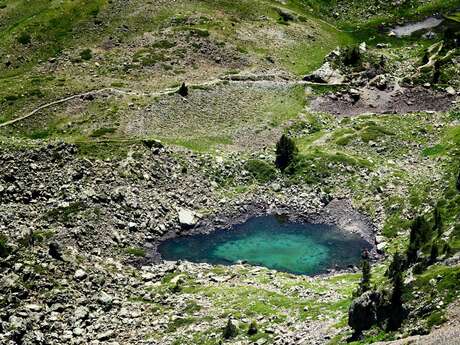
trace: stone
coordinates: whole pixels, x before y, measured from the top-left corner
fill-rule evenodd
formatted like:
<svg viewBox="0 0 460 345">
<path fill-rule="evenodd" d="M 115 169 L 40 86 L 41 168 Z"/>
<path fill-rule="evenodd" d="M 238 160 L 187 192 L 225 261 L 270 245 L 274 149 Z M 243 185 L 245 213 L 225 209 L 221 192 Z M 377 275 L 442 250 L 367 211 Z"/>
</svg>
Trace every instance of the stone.
<svg viewBox="0 0 460 345">
<path fill-rule="evenodd" d="M 103 291 L 100 295 L 98 299 L 98 301 L 102 304 L 111 304 L 113 300 L 112 296 Z"/>
<path fill-rule="evenodd" d="M 323 83 L 330 84 L 340 84 L 344 82 L 345 78 L 339 71 L 334 69 L 329 62 L 326 62 L 317 70 L 311 74 L 303 78 L 303 80 L 311 82 Z"/>
<path fill-rule="evenodd" d="M 387 242 L 380 242 L 382 243 L 378 243 L 376 247 L 378 252 L 381 253 L 382 253 L 387 246 L 388 245 Z"/>
<path fill-rule="evenodd" d="M 83 270 L 81 269 L 79 269 L 75 272 L 74 277 L 77 280 L 82 280 L 86 278 L 87 277 L 87 273 Z"/>
<path fill-rule="evenodd" d="M 189 228 L 194 227 L 197 223 L 197 217 L 195 212 L 191 210 L 182 208 L 181 207 L 178 211 L 178 216 L 181 227 L 185 228 Z"/>
<path fill-rule="evenodd" d="M 75 309 L 75 310 L 73 318 L 74 321 L 83 320 L 87 318 L 89 314 L 89 312 L 88 308 L 83 306 L 80 306 Z"/>
<path fill-rule="evenodd" d="M 378 306 L 380 303 L 380 294 L 375 291 L 367 291 L 359 297 L 353 300 L 350 306 L 348 314 L 348 322 L 349 326 L 359 333 L 365 330 L 369 329 L 377 322 L 377 318 Z"/>
<path fill-rule="evenodd" d="M 104 332 L 97 335 L 97 339 L 101 341 L 107 340 L 113 337 L 114 334 L 113 331 L 109 330 L 109 331 Z"/>
<path fill-rule="evenodd" d="M 42 308 L 42 306 L 35 304 L 30 304 L 26 305 L 26 308 L 30 310 L 31 311 L 35 312 L 39 312 Z"/>
<path fill-rule="evenodd" d="M 448 86 L 445 90 L 449 95 L 456 95 L 456 91 L 455 90 L 452 86 Z"/>
<path fill-rule="evenodd" d="M 275 192 L 280 192 L 281 190 L 281 185 L 278 183 L 274 183 L 271 185 L 271 189 Z"/>
</svg>

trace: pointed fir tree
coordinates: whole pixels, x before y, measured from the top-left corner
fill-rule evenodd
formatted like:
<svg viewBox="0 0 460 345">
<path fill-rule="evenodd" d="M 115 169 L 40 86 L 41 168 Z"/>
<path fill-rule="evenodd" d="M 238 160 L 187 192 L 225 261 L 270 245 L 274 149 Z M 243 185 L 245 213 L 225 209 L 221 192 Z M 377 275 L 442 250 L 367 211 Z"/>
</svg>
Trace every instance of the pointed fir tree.
<svg viewBox="0 0 460 345">
<path fill-rule="evenodd" d="M 360 296 L 367 291 L 369 291 L 371 287 L 370 283 L 371 277 L 371 269 L 370 264 L 369 255 L 367 251 L 363 251 L 362 256 L 361 267 L 362 271 L 362 275 L 357 291 L 355 292 L 355 296 L 358 297 Z"/>
<path fill-rule="evenodd" d="M 411 223 L 411 228 L 409 240 L 409 245 L 407 251 L 407 260 L 408 264 L 412 264 L 417 262 L 418 256 L 418 251 L 424 247 L 431 239 L 432 235 L 432 229 L 430 225 L 423 216 L 419 216 Z"/>
<path fill-rule="evenodd" d="M 388 268 L 386 275 L 392 282 L 396 279 L 398 274 L 401 272 L 403 272 L 405 264 L 404 263 L 403 258 L 399 252 L 396 252 L 393 257 L 393 259 Z"/>
<path fill-rule="evenodd" d="M 184 98 L 188 96 L 188 88 L 185 83 L 182 83 L 182 84 L 178 90 L 177 93 L 183 97 L 184 97 Z"/>
<path fill-rule="evenodd" d="M 431 264 L 435 263 L 439 254 L 439 252 L 437 244 L 434 241 L 431 247 L 430 256 L 430 264 Z"/>
<path fill-rule="evenodd" d="M 441 212 L 439 206 L 436 206 L 434 210 L 433 219 L 434 217 L 434 230 L 437 231 L 438 235 L 441 235 L 442 233 L 442 229 L 443 225 Z"/>
<path fill-rule="evenodd" d="M 390 330 L 396 330 L 400 327 L 405 316 L 405 311 L 403 305 L 403 291 L 404 287 L 403 282 L 403 274 L 402 270 L 396 270 L 392 279 L 392 283 L 393 287 L 392 292 L 390 299 L 390 310 L 387 328 Z"/>
<path fill-rule="evenodd" d="M 228 339 L 236 337 L 238 333 L 238 330 L 236 326 L 232 321 L 230 317 L 229 317 L 226 325 L 223 331 L 223 337 L 224 339 Z"/>
<path fill-rule="evenodd" d="M 279 140 L 276 145 L 276 157 L 275 164 L 277 168 L 283 171 L 294 161 L 297 154 L 298 150 L 293 140 L 286 135 L 284 133 Z"/>
<path fill-rule="evenodd" d="M 459 191 L 460 193 L 460 171 L 457 177 L 456 184 L 457 191 Z"/>
</svg>

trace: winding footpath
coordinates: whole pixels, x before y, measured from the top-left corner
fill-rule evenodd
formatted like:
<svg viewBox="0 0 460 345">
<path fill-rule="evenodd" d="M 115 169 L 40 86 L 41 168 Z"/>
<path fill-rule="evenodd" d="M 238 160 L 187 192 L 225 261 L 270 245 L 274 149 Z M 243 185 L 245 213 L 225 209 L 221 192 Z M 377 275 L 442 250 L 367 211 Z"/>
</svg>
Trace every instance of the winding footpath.
<svg viewBox="0 0 460 345">
<path fill-rule="evenodd" d="M 155 97 L 176 94 L 178 89 L 176 88 L 168 88 L 161 91 L 151 93 L 127 91 L 114 88 L 104 88 L 76 94 L 42 105 L 30 112 L 24 115 L 2 123 L 0 123 L 0 128 L 6 127 L 22 121 L 31 117 L 43 110 L 47 108 L 67 102 L 76 99 L 106 92 L 116 94 Z M 232 82 L 233 83 L 274 83 L 288 85 L 326 85 L 321 83 L 309 82 L 301 80 L 296 80 L 294 81 L 290 80 L 278 81 L 271 79 L 251 79 L 252 76 L 241 76 L 243 79 L 237 79 L 227 78 L 229 79 L 217 78 L 206 82 L 195 84 L 188 84 L 189 89 L 213 86 L 220 84 Z M 327 84 L 330 85 L 344 85 L 342 84 Z"/>
</svg>

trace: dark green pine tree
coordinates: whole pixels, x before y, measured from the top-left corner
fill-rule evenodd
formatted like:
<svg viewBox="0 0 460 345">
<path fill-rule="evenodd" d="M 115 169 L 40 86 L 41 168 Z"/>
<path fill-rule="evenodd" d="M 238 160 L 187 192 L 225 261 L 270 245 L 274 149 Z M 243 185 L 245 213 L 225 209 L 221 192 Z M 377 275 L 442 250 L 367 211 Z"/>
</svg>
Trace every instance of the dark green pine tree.
<svg viewBox="0 0 460 345">
<path fill-rule="evenodd" d="M 404 287 L 403 282 L 402 270 L 396 270 L 392 279 L 393 287 L 391 296 L 390 301 L 390 305 L 391 311 L 389 315 L 388 324 L 388 330 L 397 330 L 401 325 L 405 317 L 405 311 L 403 305 L 403 291 Z"/>
<path fill-rule="evenodd" d="M 431 240 L 432 234 L 432 229 L 430 225 L 423 216 L 419 216 L 411 223 L 411 228 L 409 240 L 409 246 L 407 250 L 407 259 L 409 265 L 416 262 L 418 258 L 418 251 Z"/>
<path fill-rule="evenodd" d="M 436 242 L 433 242 L 431 247 L 430 256 L 430 264 L 431 264 L 435 263 L 439 254 L 438 245 L 437 246 Z"/>
<path fill-rule="evenodd" d="M 388 268 L 386 275 L 391 281 L 395 281 L 397 274 L 398 274 L 404 270 L 404 266 L 405 266 L 403 259 L 403 258 L 399 252 L 396 252 L 393 257 L 393 259 Z"/>
<path fill-rule="evenodd" d="M 185 98 L 186 97 L 187 97 L 189 92 L 188 88 L 185 83 L 182 83 L 182 84 L 179 88 L 177 92 L 180 95 Z"/>
<path fill-rule="evenodd" d="M 283 171 L 294 161 L 297 154 L 298 150 L 293 140 L 286 135 L 284 133 L 279 140 L 276 145 L 276 157 L 275 164 L 277 168 Z"/>
<path fill-rule="evenodd" d="M 460 171 L 457 177 L 456 184 L 457 191 L 459 191 L 460 193 Z"/>
<path fill-rule="evenodd" d="M 371 289 L 371 282 L 370 284 L 371 276 L 371 269 L 370 264 L 369 255 L 367 251 L 363 251 L 361 264 L 362 274 L 361 280 L 359 284 L 358 288 L 355 294 L 357 298 L 358 297 L 362 295 L 362 294 Z"/>
<path fill-rule="evenodd" d="M 442 229 L 443 225 L 441 212 L 439 207 L 437 205 L 434 210 L 433 219 L 434 217 L 434 230 L 437 231 L 438 235 L 441 235 L 442 233 Z"/>
<path fill-rule="evenodd" d="M 223 338 L 226 339 L 230 339 L 236 337 L 238 334 L 238 330 L 236 325 L 232 322 L 231 318 L 229 318 L 227 323 L 223 331 Z"/>
</svg>

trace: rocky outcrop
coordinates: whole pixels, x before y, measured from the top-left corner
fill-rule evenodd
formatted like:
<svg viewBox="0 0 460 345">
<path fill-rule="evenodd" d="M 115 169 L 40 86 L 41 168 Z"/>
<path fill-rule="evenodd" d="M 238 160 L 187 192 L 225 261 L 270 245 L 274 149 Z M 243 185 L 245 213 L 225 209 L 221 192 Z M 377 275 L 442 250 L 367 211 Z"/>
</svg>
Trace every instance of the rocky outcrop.
<svg viewBox="0 0 460 345">
<path fill-rule="evenodd" d="M 303 80 L 310 82 L 322 83 L 331 84 L 341 84 L 344 82 L 345 78 L 339 71 L 335 69 L 331 66 L 330 62 L 325 62 L 320 68 L 311 74 L 303 78 Z"/>
<path fill-rule="evenodd" d="M 362 331 L 370 329 L 378 320 L 379 310 L 381 303 L 381 294 L 375 291 L 367 291 L 359 297 L 353 300 L 352 304 L 350 305 L 349 312 L 348 325 L 354 329 L 356 333 L 360 334 Z"/>
</svg>

